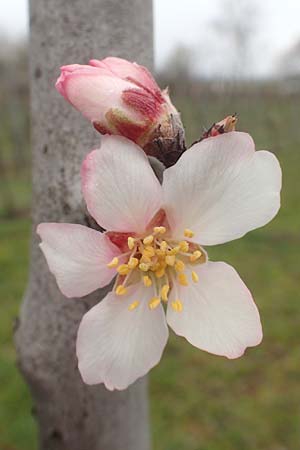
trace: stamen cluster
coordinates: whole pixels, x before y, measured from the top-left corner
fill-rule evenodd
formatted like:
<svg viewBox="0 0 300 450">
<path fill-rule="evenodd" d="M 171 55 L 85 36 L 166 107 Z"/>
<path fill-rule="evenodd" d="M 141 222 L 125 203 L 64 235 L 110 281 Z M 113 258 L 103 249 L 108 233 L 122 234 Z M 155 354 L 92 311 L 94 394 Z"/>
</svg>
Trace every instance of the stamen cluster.
<svg viewBox="0 0 300 450">
<path fill-rule="evenodd" d="M 197 244 L 183 240 L 180 241 L 172 239 L 168 234 L 167 228 L 163 226 L 155 226 L 151 234 L 141 237 L 133 236 L 129 236 L 127 240 L 128 252 L 124 253 L 118 257 L 114 257 L 111 262 L 106 265 L 110 268 L 116 268 L 118 273 L 114 288 L 116 295 L 123 295 L 127 293 L 128 286 L 141 280 L 145 287 L 152 288 L 152 295 L 149 295 L 148 305 L 151 310 L 155 309 L 163 302 L 167 303 L 170 290 L 172 288 L 176 289 L 175 279 L 181 286 L 188 286 L 189 282 L 188 277 L 185 271 L 188 265 L 193 265 L 205 262 L 205 256 L 203 252 Z M 181 301 L 177 296 L 175 291 L 175 299 L 171 304 L 172 308 L 178 312 L 182 311 L 183 305 Z M 138 307 L 141 301 L 135 300 L 130 304 L 128 309 L 131 311 Z M 190 230 L 185 228 L 184 237 L 191 239 L 195 234 Z M 194 283 L 198 283 L 198 275 L 193 269 L 191 272 L 191 279 Z"/>
</svg>

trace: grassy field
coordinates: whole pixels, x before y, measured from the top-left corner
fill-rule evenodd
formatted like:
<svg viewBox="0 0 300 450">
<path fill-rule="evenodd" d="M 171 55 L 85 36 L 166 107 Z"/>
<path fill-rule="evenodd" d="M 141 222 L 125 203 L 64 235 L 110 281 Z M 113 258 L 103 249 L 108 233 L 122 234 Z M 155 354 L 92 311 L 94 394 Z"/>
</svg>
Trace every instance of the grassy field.
<svg viewBox="0 0 300 450">
<path fill-rule="evenodd" d="M 153 439 L 153 450 L 297 450 L 300 440 L 300 328 L 299 264 L 300 224 L 299 204 L 300 198 L 300 128 L 298 124 L 300 108 L 299 100 L 285 97 L 265 97 L 254 95 L 245 98 L 204 98 L 193 104 L 184 99 L 178 101 L 187 128 L 190 142 L 197 138 L 203 125 L 207 125 L 236 110 L 240 116 L 239 129 L 249 131 L 255 139 L 258 148 L 273 150 L 280 160 L 284 175 L 282 201 L 282 208 L 276 219 L 266 227 L 251 233 L 241 240 L 209 249 L 209 255 L 212 260 L 224 260 L 235 266 L 253 293 L 261 313 L 264 330 L 264 339 L 260 347 L 250 349 L 242 359 L 231 361 L 216 357 L 197 350 L 181 339 L 172 335 L 161 363 L 151 374 L 150 390 Z M 0 278 L 1 307 L 0 330 L 0 450 L 36 450 L 35 426 L 30 412 L 31 406 L 29 394 L 15 366 L 15 355 L 12 342 L 12 328 L 14 318 L 17 314 L 27 275 L 29 220 L 5 221 L 0 226 Z"/>
</svg>

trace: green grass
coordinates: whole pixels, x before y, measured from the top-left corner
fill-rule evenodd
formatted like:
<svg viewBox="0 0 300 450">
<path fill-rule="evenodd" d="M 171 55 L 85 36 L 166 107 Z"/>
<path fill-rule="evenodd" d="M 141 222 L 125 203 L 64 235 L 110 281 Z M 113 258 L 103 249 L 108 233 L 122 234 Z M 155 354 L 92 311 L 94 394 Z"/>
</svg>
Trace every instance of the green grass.
<svg viewBox="0 0 300 450">
<path fill-rule="evenodd" d="M 13 174 L 9 176 L 4 179 L 0 179 L 0 191 L 2 194 L 0 197 L 0 218 L 4 217 L 17 216 L 23 215 L 29 211 L 30 200 L 31 194 L 31 188 L 30 183 L 29 174 L 22 171 L 18 171 L 17 174 Z"/>
<path fill-rule="evenodd" d="M 0 265 L 1 269 L 0 280 L 1 313 L 0 320 L 0 419 L 0 450 L 34 450 L 35 434 L 35 424 L 30 412 L 31 408 L 30 395 L 16 367 L 16 358 L 13 343 L 13 328 L 18 312 L 26 281 L 28 262 L 29 220 L 19 220 L 1 222 L 0 231 Z"/>
<path fill-rule="evenodd" d="M 236 110 L 241 114 L 239 129 L 249 131 L 255 139 L 258 148 L 266 148 L 275 152 L 281 163 L 284 175 L 281 211 L 274 221 L 264 228 L 250 233 L 245 238 L 224 245 L 208 249 L 211 260 L 224 260 L 235 266 L 251 290 L 260 309 L 264 331 L 264 342 L 258 347 L 248 350 L 242 359 L 231 361 L 204 353 L 194 348 L 181 338 L 172 335 L 161 363 L 151 372 L 150 382 L 153 450 L 294 450 L 300 446 L 300 393 L 299 324 L 300 308 L 299 287 L 300 271 L 299 267 L 300 225 L 299 205 L 300 181 L 299 173 L 300 155 L 299 99 L 277 98 L 262 98 L 258 97 L 239 99 L 233 98 L 224 105 L 222 99 L 206 98 L 193 105 L 185 99 L 178 100 L 188 132 L 190 143 L 200 135 L 202 125 L 207 125 Z M 27 251 L 29 223 L 25 220 L 3 222 L 0 227 L 0 254 L 1 276 L 0 289 L 2 305 L 0 325 L 0 450 L 34 450 L 36 441 L 34 421 L 31 417 L 31 404 L 28 392 L 15 366 L 15 355 L 12 342 L 12 324 L 17 312 L 26 282 L 28 255 Z"/>
</svg>

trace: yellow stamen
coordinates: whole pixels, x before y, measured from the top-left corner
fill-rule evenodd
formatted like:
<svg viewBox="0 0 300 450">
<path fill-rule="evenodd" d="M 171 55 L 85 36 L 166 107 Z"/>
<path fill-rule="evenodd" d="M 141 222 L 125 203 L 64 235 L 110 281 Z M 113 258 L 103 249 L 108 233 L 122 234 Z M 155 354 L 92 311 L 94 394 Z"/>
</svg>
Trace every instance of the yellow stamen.
<svg viewBox="0 0 300 450">
<path fill-rule="evenodd" d="M 141 303 L 137 300 L 133 302 L 129 305 L 128 310 L 131 311 L 137 308 L 137 306 Z"/>
<path fill-rule="evenodd" d="M 134 269 L 138 265 L 139 261 L 138 259 L 134 257 L 130 257 L 129 261 L 128 262 L 128 266 L 130 269 Z"/>
<path fill-rule="evenodd" d="M 156 255 L 159 256 L 165 256 L 165 251 L 164 251 L 160 249 L 156 249 Z"/>
<path fill-rule="evenodd" d="M 184 236 L 190 238 L 192 238 L 194 236 L 194 232 L 191 230 L 187 228 L 184 230 Z"/>
<path fill-rule="evenodd" d="M 172 302 L 171 304 L 173 309 L 177 312 L 181 312 L 183 310 L 183 306 L 182 302 L 178 299 L 177 300 Z"/>
<path fill-rule="evenodd" d="M 155 234 L 164 234 L 166 231 L 166 227 L 162 226 L 157 226 L 159 227 L 154 227 L 153 230 Z"/>
<path fill-rule="evenodd" d="M 140 271 L 141 270 L 145 272 L 147 272 L 149 269 L 150 265 L 146 263 L 143 262 L 139 264 Z"/>
<path fill-rule="evenodd" d="M 169 290 L 170 288 L 168 284 L 166 284 L 162 287 L 161 292 L 161 297 L 163 301 L 167 302 L 168 300 L 168 296 Z"/>
<path fill-rule="evenodd" d="M 189 249 L 189 245 L 187 241 L 180 241 L 179 244 L 180 250 L 183 252 L 188 252 Z"/>
<path fill-rule="evenodd" d="M 180 249 L 180 247 L 178 246 L 176 246 L 166 252 L 170 255 L 175 255 L 179 253 Z"/>
<path fill-rule="evenodd" d="M 145 237 L 143 240 L 144 245 L 149 245 L 153 242 L 154 238 L 153 235 L 148 235 L 150 236 Z"/>
<path fill-rule="evenodd" d="M 190 257 L 190 261 L 193 262 L 194 262 L 201 257 L 202 253 L 201 251 L 197 250 L 195 251 L 194 251 L 192 255 Z"/>
<path fill-rule="evenodd" d="M 159 297 L 153 297 L 149 302 L 148 304 L 150 309 L 152 310 L 158 307 L 161 301 Z"/>
<path fill-rule="evenodd" d="M 175 270 L 178 272 L 183 272 L 185 270 L 185 266 L 184 262 L 178 259 L 177 259 L 175 263 Z"/>
<path fill-rule="evenodd" d="M 186 274 L 185 274 L 181 272 L 181 273 L 178 274 L 177 279 L 180 285 L 181 284 L 183 286 L 188 286 L 188 280 Z"/>
<path fill-rule="evenodd" d="M 175 255 L 167 255 L 165 258 L 166 264 L 170 266 L 174 266 L 175 262 Z"/>
<path fill-rule="evenodd" d="M 151 263 L 151 258 L 144 253 L 143 252 L 141 259 L 141 263 L 145 263 L 147 264 Z"/>
<path fill-rule="evenodd" d="M 149 245 L 146 245 L 143 254 L 145 254 L 149 257 L 153 257 L 155 254 L 155 250 L 153 246 Z"/>
<path fill-rule="evenodd" d="M 158 262 L 154 264 L 150 267 L 150 270 L 154 272 L 158 270 L 161 266 L 159 262 Z"/>
<path fill-rule="evenodd" d="M 135 241 L 133 237 L 128 237 L 128 247 L 131 251 L 133 249 L 135 245 Z"/>
<path fill-rule="evenodd" d="M 120 286 L 117 286 L 116 291 L 115 291 L 117 295 L 123 295 L 127 293 L 127 289 L 122 285 L 118 285 Z"/>
<path fill-rule="evenodd" d="M 117 267 L 119 263 L 119 259 L 116 257 L 114 257 L 107 265 L 107 267 L 112 268 L 113 268 Z"/>
<path fill-rule="evenodd" d="M 162 278 L 164 276 L 165 272 L 165 268 L 163 267 L 161 267 L 161 268 L 155 271 L 155 274 L 157 278 Z"/>
<path fill-rule="evenodd" d="M 193 272 L 191 273 L 193 282 L 197 283 L 199 281 L 199 277 L 195 271 L 191 271 Z"/>
<path fill-rule="evenodd" d="M 164 252 L 167 250 L 168 245 L 166 241 L 162 241 L 160 244 L 160 250 Z"/>
<path fill-rule="evenodd" d="M 143 282 L 146 287 L 150 287 L 152 285 L 152 281 L 150 277 L 148 276 L 143 276 Z"/>
<path fill-rule="evenodd" d="M 122 264 L 117 268 L 117 272 L 121 275 L 126 275 L 128 274 L 130 270 L 127 264 Z"/>
</svg>

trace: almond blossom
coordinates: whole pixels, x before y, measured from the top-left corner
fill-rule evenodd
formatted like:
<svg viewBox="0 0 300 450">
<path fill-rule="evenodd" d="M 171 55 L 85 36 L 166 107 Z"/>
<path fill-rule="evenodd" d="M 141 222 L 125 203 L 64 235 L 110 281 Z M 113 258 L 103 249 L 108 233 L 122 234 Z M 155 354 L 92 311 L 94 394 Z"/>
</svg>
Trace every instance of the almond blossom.
<svg viewBox="0 0 300 450">
<path fill-rule="evenodd" d="M 175 116 L 178 120 L 178 114 L 170 99 L 166 90 L 161 91 L 151 74 L 145 67 L 116 57 L 109 57 L 102 60 L 91 60 L 89 65 L 72 64 L 61 67 L 61 74 L 56 83 L 57 90 L 77 109 L 92 122 L 95 128 L 102 134 L 122 135 L 144 147 L 153 138 L 159 136 L 170 138 L 174 138 L 173 121 Z"/>
<path fill-rule="evenodd" d="M 63 294 L 68 297 L 80 297 L 106 285 L 115 277 L 113 289 L 103 300 L 84 315 L 79 328 L 77 340 L 77 354 L 82 378 L 88 384 L 104 383 L 109 390 L 126 388 L 159 362 L 168 338 L 168 324 L 177 335 L 184 337 L 193 345 L 210 353 L 231 358 L 241 357 L 246 348 L 258 345 L 263 337 L 259 313 L 250 293 L 234 268 L 223 262 L 210 262 L 203 246 L 221 244 L 241 237 L 251 230 L 266 224 L 276 215 L 280 205 L 281 171 L 276 156 L 266 151 L 255 151 L 254 142 L 247 133 L 229 132 L 197 143 L 184 153 L 175 165 L 165 170 L 162 185 L 157 180 L 146 156 L 136 144 L 122 137 L 110 136 L 104 137 L 100 149 L 92 151 L 86 158 L 82 167 L 82 189 L 89 213 L 107 231 L 102 233 L 80 225 L 53 223 L 40 224 L 37 231 L 42 239 L 40 246 Z"/>
</svg>

